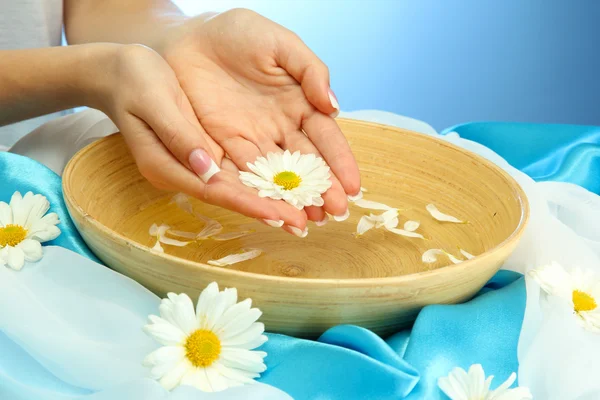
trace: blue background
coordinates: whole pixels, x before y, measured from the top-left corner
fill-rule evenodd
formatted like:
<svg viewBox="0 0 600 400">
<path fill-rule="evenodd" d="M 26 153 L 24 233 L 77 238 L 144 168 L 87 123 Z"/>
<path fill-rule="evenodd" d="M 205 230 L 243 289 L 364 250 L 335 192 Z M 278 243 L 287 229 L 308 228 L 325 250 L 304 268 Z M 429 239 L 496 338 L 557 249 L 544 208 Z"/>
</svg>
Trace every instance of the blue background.
<svg viewBox="0 0 600 400">
<path fill-rule="evenodd" d="M 240 7 L 250 8 L 298 33 L 305 41 L 330 67 L 333 87 L 344 111 L 363 109 L 381 109 L 424 120 L 439 130 L 455 124 L 478 120 L 511 121 L 600 125 L 600 116 L 597 107 L 600 90 L 600 55 L 600 2 L 593 0 L 562 1 L 520 0 L 373 0 L 178 0 L 178 4 L 189 14 Z"/>
</svg>

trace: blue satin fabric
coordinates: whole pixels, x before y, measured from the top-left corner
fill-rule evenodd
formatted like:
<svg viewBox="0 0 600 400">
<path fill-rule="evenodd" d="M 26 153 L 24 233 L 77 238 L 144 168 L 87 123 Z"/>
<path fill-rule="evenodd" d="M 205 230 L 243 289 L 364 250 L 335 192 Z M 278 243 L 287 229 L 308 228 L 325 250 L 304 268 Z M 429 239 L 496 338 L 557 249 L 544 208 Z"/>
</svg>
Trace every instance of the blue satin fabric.
<svg viewBox="0 0 600 400">
<path fill-rule="evenodd" d="M 445 130 L 444 133 L 455 131 L 462 137 L 482 144 L 490 148 L 504 158 L 514 167 L 523 171 L 537 181 L 557 181 L 577 184 L 595 193 L 600 194 L 600 127 L 570 125 L 482 122 L 457 125 Z"/>
<path fill-rule="evenodd" d="M 268 354 L 266 361 L 268 369 L 259 380 L 284 390 L 296 399 L 435 399 L 446 399 L 437 387 L 437 379 L 457 366 L 467 369 L 472 363 L 482 363 L 486 373 L 497 376 L 491 387 L 496 386 L 517 370 L 517 344 L 525 306 L 525 288 L 521 275 L 507 271 L 499 271 L 473 300 L 463 304 L 430 306 L 423 309 L 411 330 L 402 331 L 384 340 L 367 330 L 354 326 L 340 326 L 330 329 L 317 341 L 308 341 L 271 333 L 264 349 Z M 468 124 L 453 128 L 463 136 L 483 143 L 538 179 L 554 179 L 574 182 L 600 194 L 600 168 L 597 151 L 600 146 L 600 130 L 588 127 L 562 127 L 492 123 L 486 124 Z M 0 153 L 0 200 L 8 201 L 14 191 L 33 191 L 47 196 L 56 212 L 60 215 L 62 234 L 54 243 L 94 259 L 69 220 L 62 198 L 60 178 L 43 166 L 31 160 L 8 153 Z M 57 399 L 80 398 L 86 391 L 66 384 L 50 374 L 21 348 L 0 332 L 0 386 L 21 387 L 30 394 L 40 389 L 54 391 Z"/>
</svg>

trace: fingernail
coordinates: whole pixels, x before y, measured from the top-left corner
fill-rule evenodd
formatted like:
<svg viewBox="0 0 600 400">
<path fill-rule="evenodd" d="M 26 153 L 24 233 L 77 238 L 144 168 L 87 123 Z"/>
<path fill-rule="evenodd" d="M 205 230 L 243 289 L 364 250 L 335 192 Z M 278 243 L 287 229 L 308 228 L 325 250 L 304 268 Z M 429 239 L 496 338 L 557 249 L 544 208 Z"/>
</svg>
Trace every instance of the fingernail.
<svg viewBox="0 0 600 400">
<path fill-rule="evenodd" d="M 334 109 L 335 107 L 335 111 L 331 114 L 329 115 L 333 118 L 335 118 L 339 115 L 340 107 L 337 98 L 331 89 L 329 89 L 328 93 L 330 101 L 331 104 Z"/>
<path fill-rule="evenodd" d="M 350 213 L 348 208 L 343 215 L 339 216 L 333 216 L 334 220 L 340 222 L 344 221 L 349 218 Z"/>
<path fill-rule="evenodd" d="M 284 222 L 283 220 L 275 221 L 276 220 L 263 219 L 263 220 L 268 226 L 279 228 L 283 226 Z"/>
<path fill-rule="evenodd" d="M 363 198 L 363 192 L 361 191 L 359 191 L 358 194 L 357 194 L 353 196 L 350 195 L 348 196 L 347 197 L 350 202 L 354 202 L 359 200 Z"/>
<path fill-rule="evenodd" d="M 328 215 L 325 215 L 325 218 L 321 221 L 314 222 L 316 223 L 314 224 L 318 226 L 322 226 L 326 225 L 329 220 L 329 219 Z"/>
<path fill-rule="evenodd" d="M 211 177 L 220 172 L 220 169 L 214 161 L 210 157 L 206 151 L 202 149 L 196 149 L 190 154 L 189 159 L 189 163 L 193 171 L 201 178 L 204 183 L 208 183 Z"/>
<path fill-rule="evenodd" d="M 296 227 L 291 226 L 289 227 L 293 234 L 299 237 L 303 238 L 307 236 L 308 232 L 308 228 L 306 228 L 303 230 L 300 229 Z"/>
</svg>

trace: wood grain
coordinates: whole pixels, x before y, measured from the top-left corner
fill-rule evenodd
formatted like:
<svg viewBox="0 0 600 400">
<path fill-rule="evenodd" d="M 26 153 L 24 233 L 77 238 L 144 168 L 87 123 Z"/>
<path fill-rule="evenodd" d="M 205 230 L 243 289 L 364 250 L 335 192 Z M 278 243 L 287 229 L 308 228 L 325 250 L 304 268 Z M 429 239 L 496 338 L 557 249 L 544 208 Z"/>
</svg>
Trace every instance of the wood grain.
<svg viewBox="0 0 600 400">
<path fill-rule="evenodd" d="M 166 254 L 149 251 L 154 241 L 147 233 L 151 223 L 166 223 L 179 230 L 199 231 L 204 224 L 169 202 L 173 194 L 155 189 L 140 175 L 121 135 L 116 134 L 92 144 L 80 151 L 69 163 L 63 175 L 64 196 L 69 211 L 83 238 L 96 255 L 113 269 L 134 279 L 160 296 L 170 291 L 188 293 L 194 300 L 208 283 L 216 280 L 221 287 L 236 287 L 241 298 L 250 297 L 264 313 L 262 319 L 269 331 L 313 338 L 336 324 L 356 324 L 385 335 L 411 323 L 421 307 L 430 304 L 461 302 L 476 293 L 495 272 L 515 248 L 528 219 L 529 211 L 525 193 L 510 176 L 487 160 L 443 141 L 424 135 L 371 123 L 339 119 L 338 123 L 349 141 L 360 166 L 363 186 L 369 190 L 364 197 L 400 208 L 400 226 L 406 219 L 421 220 L 420 233 L 431 239 L 426 241 L 398 236 L 380 229 L 356 239 L 352 236 L 359 218 L 370 211 L 352 207 L 350 219 L 341 223 L 332 221 L 323 227 L 310 226 L 309 235 L 301 239 L 228 211 L 192 200 L 195 210 L 222 223 L 226 232 L 253 229 L 254 233 L 239 239 L 223 242 L 208 240 L 182 247 L 164 246 Z M 420 255 L 429 248 L 443 248 L 459 257 L 458 246 L 478 257 L 453 266 L 443 257 L 437 264 L 422 264 Z M 205 264 L 209 259 L 217 259 L 247 247 L 262 248 L 265 254 L 253 260 L 227 267 L 216 267 Z M 469 222 L 465 224 L 441 223 L 430 217 L 424 207 L 429 203 L 435 203 L 440 210 Z"/>
</svg>

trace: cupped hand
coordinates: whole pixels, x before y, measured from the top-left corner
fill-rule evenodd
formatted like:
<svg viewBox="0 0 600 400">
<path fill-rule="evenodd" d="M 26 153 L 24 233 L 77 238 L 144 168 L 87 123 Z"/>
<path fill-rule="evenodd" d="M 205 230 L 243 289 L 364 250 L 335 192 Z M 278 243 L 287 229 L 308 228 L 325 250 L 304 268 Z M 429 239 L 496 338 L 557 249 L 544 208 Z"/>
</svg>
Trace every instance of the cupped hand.
<svg viewBox="0 0 600 400">
<path fill-rule="evenodd" d="M 196 17 L 171 30 L 159 51 L 172 68 L 178 81 L 202 127 L 227 155 L 225 159 L 220 158 L 221 153 L 213 153 L 216 162 L 233 175 L 227 175 L 231 185 L 238 170 L 248 171 L 247 163 L 270 152 L 299 151 L 304 154 L 314 153 L 322 157 L 332 169 L 332 187 L 323 195 L 324 207 L 308 207 L 300 211 L 286 204 L 281 205 L 279 219 L 286 220 L 285 215 L 299 221 L 307 218 L 319 222 L 326 218 L 325 212 L 335 216 L 345 215 L 348 205 L 347 196 L 360 192 L 360 180 L 358 167 L 347 142 L 334 119 L 339 107 L 330 87 L 328 69 L 294 33 L 253 12 L 244 9 Z M 169 144 L 175 155 L 185 163 L 192 152 L 200 145 L 183 133 L 171 135 Z M 267 203 L 256 195 L 251 198 L 244 196 L 244 205 L 229 203 L 230 207 L 246 214 L 260 215 Z M 225 196 L 224 192 L 215 193 L 218 188 L 210 181 L 207 191 L 215 197 Z"/>
<path fill-rule="evenodd" d="M 299 212 L 290 212 L 290 206 L 283 202 L 257 196 L 255 190 L 243 185 L 239 179 L 239 172 L 232 161 L 224 157 L 224 150 L 204 130 L 198 121 L 195 113 L 174 72 L 164 59 L 155 51 L 143 46 L 133 45 L 92 45 L 94 49 L 88 58 L 91 93 L 88 104 L 105 112 L 121 131 L 142 175 L 156 187 L 161 189 L 182 192 L 200 199 L 205 202 L 229 209 L 257 219 L 275 221 L 284 221 L 287 230 L 292 233 L 291 226 L 303 231 L 306 225 L 306 214 Z M 218 168 L 216 163 L 221 164 L 222 170 Z M 181 146 L 182 142 L 186 144 L 186 149 Z"/>
</svg>

